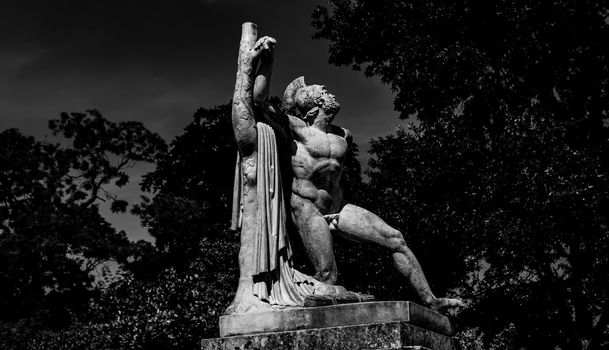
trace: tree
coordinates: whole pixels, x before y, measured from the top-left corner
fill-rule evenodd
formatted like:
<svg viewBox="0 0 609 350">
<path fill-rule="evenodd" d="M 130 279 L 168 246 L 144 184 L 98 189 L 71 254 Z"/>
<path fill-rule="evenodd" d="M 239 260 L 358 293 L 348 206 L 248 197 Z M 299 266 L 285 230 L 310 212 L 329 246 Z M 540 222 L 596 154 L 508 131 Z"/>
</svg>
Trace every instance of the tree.
<svg viewBox="0 0 609 350">
<path fill-rule="evenodd" d="M 73 140 L 73 148 L 63 148 L 57 145 L 49 146 L 21 136 L 32 144 L 57 151 L 46 155 L 55 170 L 54 159 L 60 159 L 59 150 L 68 152 L 66 167 L 59 173 L 56 188 L 47 192 L 55 196 L 53 204 L 69 203 L 75 217 L 82 216 L 82 207 L 91 208 L 92 217 L 82 217 L 90 230 L 120 238 L 125 245 L 118 250 L 112 250 L 103 259 L 116 259 L 124 268 L 119 276 L 103 276 L 97 283 L 98 289 L 93 290 L 86 271 L 81 273 L 88 278 L 83 285 L 89 293 L 78 302 L 80 309 L 61 327 L 45 328 L 35 325 L 0 324 L 0 348 L 61 349 L 133 348 L 142 349 L 189 349 L 195 347 L 202 336 L 217 335 L 217 319 L 232 299 L 237 275 L 238 238 L 228 230 L 236 149 L 227 112 L 229 104 L 215 108 L 198 110 L 184 133 L 174 139 L 168 152 L 162 140 L 136 123 L 114 125 L 104 120 L 94 111 L 84 115 L 64 115 L 60 121 L 52 121 L 51 126 L 56 133 Z M 117 233 L 99 216 L 96 200 L 111 200 L 115 210 L 126 210 L 126 204 L 104 188 L 107 183 L 118 181 L 118 185 L 126 183 L 124 168 L 136 160 L 154 162 L 157 169 L 146 175 L 141 187 L 155 196 L 133 207 L 156 240 L 156 246 L 142 241 L 129 245 L 123 232 Z M 32 169 L 38 169 L 41 159 L 18 156 L 32 162 Z M 74 236 L 66 235 L 62 243 L 71 247 L 76 241 Z M 109 230 L 101 232 L 93 218 L 101 220 Z M 83 244 L 100 245 L 91 237 L 83 237 Z M 41 223 L 38 229 L 47 229 L 54 217 Z M 81 283 L 73 274 L 65 278 L 75 284 Z M 49 183 L 43 171 L 40 182 Z M 50 315 L 48 321 L 57 321 L 57 315 Z M 77 270 L 80 266 L 78 260 L 71 265 Z M 20 147 L 30 154 L 32 147 Z M 92 258 L 82 254 L 71 258 Z M 34 208 L 26 207 L 30 217 Z M 13 177 L 21 180 L 23 173 Z M 56 224 L 62 230 L 64 222 Z"/>
<path fill-rule="evenodd" d="M 85 113 L 62 113 L 61 119 L 50 121 L 49 126 L 54 135 L 64 137 L 71 145 L 43 143 L 22 135 L 16 129 L 8 129 L 0 133 L 0 243 L 0 322 L 15 322 L 21 319 L 30 319 L 42 326 L 64 327 L 87 308 L 90 297 L 95 294 L 92 271 L 102 262 L 109 260 L 125 263 L 131 252 L 131 246 L 123 231 L 117 232 L 99 213 L 98 201 L 110 201 L 112 210 L 119 212 L 124 211 L 128 203 L 107 191 L 107 185 L 123 186 L 130 180 L 125 169 L 140 161 L 151 161 L 164 150 L 165 144 L 159 136 L 150 132 L 139 123 L 131 122 L 113 123 L 105 119 L 95 110 Z"/>
<path fill-rule="evenodd" d="M 112 348 L 147 349 L 195 349 L 202 338 L 218 337 L 218 320 L 232 299 L 233 285 L 238 276 L 237 263 L 238 242 L 225 232 L 224 236 L 212 238 L 202 237 L 197 245 L 204 253 L 194 258 L 178 271 L 172 267 L 165 269 L 154 280 L 142 280 L 130 273 L 125 274 L 123 278 L 110 285 L 93 307 L 96 316 L 94 324 L 106 325 L 104 332 L 109 340 Z"/>
<path fill-rule="evenodd" d="M 226 289 L 238 275 L 236 261 L 237 243 L 229 240 L 203 238 L 199 245 L 207 253 L 196 258 L 180 271 L 173 268 L 168 268 L 159 273 L 154 279 L 140 279 L 128 270 L 103 282 L 108 285 L 100 292 L 99 298 L 92 299 L 87 314 L 66 328 L 58 330 L 46 330 L 32 334 L 12 334 L 0 326 L 0 343 L 3 349 L 61 350 L 132 349 L 196 349 L 202 337 L 216 337 L 218 332 L 218 319 L 232 298 Z"/>
<path fill-rule="evenodd" d="M 185 128 L 184 133 L 173 140 L 168 153 L 157 159 L 155 170 L 144 177 L 142 189 L 154 194 L 153 199 L 145 198 L 144 202 L 134 208 L 134 212 L 141 217 L 142 221 L 156 241 L 156 272 L 170 266 L 178 268 L 185 266 L 202 253 L 198 244 L 204 238 L 225 237 L 230 221 L 236 152 L 230 119 L 230 103 L 210 109 L 200 109 L 194 114 L 192 122 Z M 154 275 L 154 269 L 147 263 L 145 267 L 139 271 Z"/>
<path fill-rule="evenodd" d="M 334 0 L 332 11 L 319 7 L 312 17 L 317 37 L 330 40 L 330 63 L 349 65 L 369 76 L 378 76 L 396 92 L 395 106 L 403 117 L 416 116 L 422 124 L 373 142 L 370 181 L 371 208 L 407 234 L 407 239 L 416 251 L 436 291 L 454 290 L 472 298 L 472 309 L 462 315 L 462 320 L 479 333 L 486 347 L 528 348 L 597 349 L 608 346 L 609 306 L 607 302 L 608 260 L 605 253 L 609 236 L 607 229 L 607 131 L 609 67 L 606 63 L 609 51 L 604 43 L 609 36 L 608 5 L 597 1 L 565 1 L 542 3 L 519 1 L 406 2 Z"/>
<path fill-rule="evenodd" d="M 603 252 L 609 244 L 608 187 L 605 177 L 609 169 L 607 160 L 608 142 L 592 147 L 585 145 L 574 146 L 568 132 L 573 123 L 547 119 L 543 121 L 525 116 L 510 121 L 499 141 L 480 142 L 468 136 L 468 118 L 459 117 L 432 128 L 419 126 L 373 142 L 369 189 L 376 194 L 377 209 L 384 217 L 393 218 L 396 226 L 406 233 L 434 286 L 440 293 L 454 288 L 472 301 L 472 309 L 462 314 L 462 322 L 483 333 L 487 349 L 500 337 L 511 339 L 510 347 L 543 348 L 549 346 L 565 349 L 581 348 L 584 342 L 592 350 L 609 341 L 607 329 L 609 260 Z"/>
<path fill-rule="evenodd" d="M 609 35 L 608 19 L 609 5 L 601 1 L 577 1 L 573 0 L 532 3 L 524 0 L 439 2 L 435 1 L 409 1 L 333 0 L 331 12 L 319 6 L 313 14 L 313 25 L 316 29 L 315 37 L 330 40 L 330 63 L 352 66 L 356 70 L 363 69 L 366 76 L 378 76 L 396 92 L 395 107 L 404 118 L 414 114 L 423 122 L 435 121 L 439 116 L 461 112 L 482 124 L 499 124 L 508 115 L 519 116 L 535 104 L 536 109 L 553 118 L 587 119 L 593 128 L 600 126 L 600 119 L 608 117 L 609 51 L 605 43 Z"/>
</svg>

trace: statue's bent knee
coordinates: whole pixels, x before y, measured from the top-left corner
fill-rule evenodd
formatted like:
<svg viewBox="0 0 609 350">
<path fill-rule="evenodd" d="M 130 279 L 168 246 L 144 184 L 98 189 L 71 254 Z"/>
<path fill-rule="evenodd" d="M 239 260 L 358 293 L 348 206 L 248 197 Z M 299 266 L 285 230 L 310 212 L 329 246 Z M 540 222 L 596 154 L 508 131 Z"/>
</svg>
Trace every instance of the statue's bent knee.
<svg viewBox="0 0 609 350">
<path fill-rule="evenodd" d="M 403 234 L 399 231 L 395 229 L 394 228 L 391 232 L 386 235 L 386 237 L 388 241 L 388 246 L 393 250 L 398 252 L 403 251 L 406 247 L 406 242 L 405 242 Z"/>
</svg>

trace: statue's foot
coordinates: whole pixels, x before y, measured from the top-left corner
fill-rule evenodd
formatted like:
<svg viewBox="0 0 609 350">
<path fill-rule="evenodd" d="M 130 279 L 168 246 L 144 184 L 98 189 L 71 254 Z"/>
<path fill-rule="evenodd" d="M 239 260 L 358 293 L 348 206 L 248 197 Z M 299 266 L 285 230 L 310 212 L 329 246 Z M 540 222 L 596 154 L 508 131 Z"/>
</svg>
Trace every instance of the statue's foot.
<svg viewBox="0 0 609 350">
<path fill-rule="evenodd" d="M 254 313 L 273 310 L 273 308 L 270 304 L 260 300 L 260 299 L 253 295 L 249 293 L 238 293 L 233 301 L 229 307 L 225 310 L 224 315 L 232 315 L 239 314 Z"/>
<path fill-rule="evenodd" d="M 314 286 L 314 294 L 317 295 L 333 295 L 346 294 L 348 291 L 344 287 L 337 285 L 331 285 L 326 283 L 315 281 L 317 282 Z"/>
<path fill-rule="evenodd" d="M 460 299 L 448 298 L 436 298 L 435 300 L 431 302 L 429 306 L 432 310 L 439 311 L 444 311 L 451 310 L 455 309 L 459 307 L 465 307 L 465 305 Z"/>
</svg>

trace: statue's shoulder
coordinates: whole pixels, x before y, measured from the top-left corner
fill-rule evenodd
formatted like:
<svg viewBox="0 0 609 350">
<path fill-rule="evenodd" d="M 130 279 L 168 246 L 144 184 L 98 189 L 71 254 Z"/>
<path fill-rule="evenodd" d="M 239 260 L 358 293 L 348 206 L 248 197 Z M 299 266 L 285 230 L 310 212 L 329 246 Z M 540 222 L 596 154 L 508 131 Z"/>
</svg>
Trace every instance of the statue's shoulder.
<svg viewBox="0 0 609 350">
<path fill-rule="evenodd" d="M 299 129 L 307 127 L 306 123 L 301 119 L 297 117 L 290 114 L 287 114 L 290 126 L 293 128 L 291 129 Z"/>
<path fill-rule="evenodd" d="M 331 133 L 343 138 L 349 143 L 353 142 L 352 141 L 352 136 L 351 132 L 347 129 L 339 126 L 333 125 L 331 125 L 330 133 L 331 131 Z"/>
</svg>

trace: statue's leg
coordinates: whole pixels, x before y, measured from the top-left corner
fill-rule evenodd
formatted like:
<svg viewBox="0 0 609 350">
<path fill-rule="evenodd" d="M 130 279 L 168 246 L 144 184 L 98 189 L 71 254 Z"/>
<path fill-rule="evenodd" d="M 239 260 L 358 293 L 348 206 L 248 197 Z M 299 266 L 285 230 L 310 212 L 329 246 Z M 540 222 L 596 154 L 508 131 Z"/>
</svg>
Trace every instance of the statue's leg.
<svg viewBox="0 0 609 350">
<path fill-rule="evenodd" d="M 319 281 L 330 284 L 335 284 L 337 277 L 337 269 L 333 251 L 331 232 L 326 221 L 323 216 L 311 201 L 294 194 L 291 199 L 292 218 L 303 243 L 307 255 L 316 272 L 314 277 Z"/>
<path fill-rule="evenodd" d="M 419 295 L 423 302 L 435 309 L 449 307 L 461 306 L 463 304 L 457 299 L 436 298 L 432 292 L 418 260 L 406 244 L 401 232 L 388 225 L 378 216 L 363 208 L 348 203 L 341 211 L 338 218 L 338 227 L 339 233 L 346 238 L 362 242 L 369 242 L 377 244 L 391 250 L 394 263 L 399 272 L 407 278 L 410 284 Z"/>
</svg>

